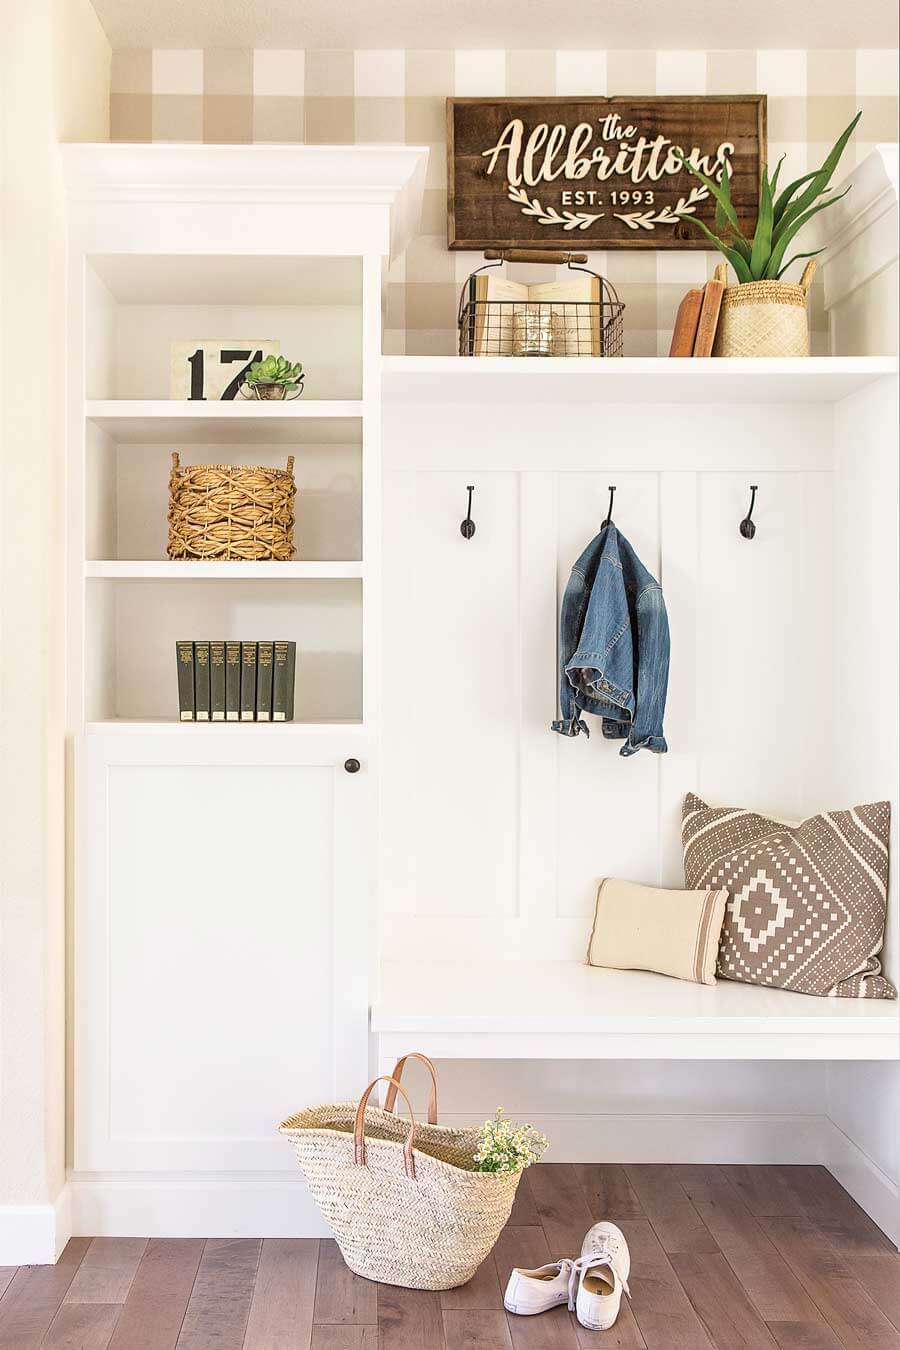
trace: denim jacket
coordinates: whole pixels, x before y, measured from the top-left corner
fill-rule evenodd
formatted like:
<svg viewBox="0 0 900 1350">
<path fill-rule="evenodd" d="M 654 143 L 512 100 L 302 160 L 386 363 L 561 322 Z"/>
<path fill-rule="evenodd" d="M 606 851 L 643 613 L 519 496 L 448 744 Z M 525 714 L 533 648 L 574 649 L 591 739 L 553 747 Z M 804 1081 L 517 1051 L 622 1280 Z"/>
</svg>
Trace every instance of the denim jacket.
<svg viewBox="0 0 900 1350">
<path fill-rule="evenodd" d="M 601 716 L 604 737 L 626 740 L 619 753 L 626 757 L 645 747 L 659 754 L 668 751 L 662 725 L 666 698 L 670 647 L 668 622 L 662 589 L 612 522 L 592 540 L 573 567 L 563 598 L 560 617 L 560 719 L 552 723 L 552 729 L 567 737 L 590 732 L 578 712 L 585 711 Z"/>
</svg>

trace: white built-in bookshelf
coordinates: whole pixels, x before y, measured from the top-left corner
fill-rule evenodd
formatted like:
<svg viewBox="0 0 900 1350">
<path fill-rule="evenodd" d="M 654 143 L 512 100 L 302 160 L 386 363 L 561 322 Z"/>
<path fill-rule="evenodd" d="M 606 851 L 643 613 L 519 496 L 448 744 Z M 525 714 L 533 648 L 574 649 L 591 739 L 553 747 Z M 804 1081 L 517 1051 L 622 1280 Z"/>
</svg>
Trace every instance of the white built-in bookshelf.
<svg viewBox="0 0 900 1350">
<path fill-rule="evenodd" d="M 378 700 L 381 278 L 385 257 L 403 247 L 421 200 L 426 155 L 417 149 L 102 145 L 67 147 L 69 270 L 67 393 L 67 707 L 72 744 L 72 1190 L 75 1232 L 175 1232 L 188 1212 L 194 1176 L 215 1210 L 189 1218 L 208 1231 L 236 1231 L 231 1206 L 263 1203 L 268 1231 L 320 1231 L 298 1177 L 270 1186 L 291 1167 L 273 1124 L 299 1100 L 347 1096 L 368 1073 L 369 932 L 367 832 L 374 781 Z M 167 559 L 168 484 L 173 450 L 183 464 L 228 463 L 283 467 L 291 454 L 296 484 L 294 558 L 284 562 L 182 562 Z M 175 658 L 177 639 L 293 640 L 297 651 L 295 721 L 284 724 L 180 723 Z M 171 343 L 271 338 L 306 371 L 302 398 L 280 404 L 172 399 Z M 162 1205 L 147 1172 L 170 1178 L 174 1208 Z M 242 1180 L 264 1176 L 265 1194 Z"/>
<path fill-rule="evenodd" d="M 644 973 L 583 970 L 584 890 L 603 869 L 675 884 L 679 800 L 688 789 L 793 813 L 896 793 L 896 356 L 839 356 L 803 361 L 530 360 L 380 357 L 382 261 L 408 237 L 424 182 L 424 154 L 409 147 L 169 146 L 68 148 L 71 211 L 68 458 L 69 718 L 74 750 L 73 1198 L 76 1233 L 316 1235 L 325 1231 L 272 1126 L 300 1104 L 357 1097 L 375 1061 L 419 1046 L 439 1058 L 484 1062 L 492 1099 L 500 1060 L 536 1061 L 558 1114 L 560 1060 L 653 1060 L 645 1078 L 623 1062 L 615 1102 L 601 1070 L 603 1113 L 567 1145 L 562 1116 L 551 1117 L 563 1154 L 583 1159 L 829 1161 L 874 1214 L 882 1203 L 854 1141 L 859 1068 L 896 1070 L 900 1041 L 896 1004 L 847 1004 L 728 983 L 711 990 Z M 667 725 L 672 754 L 622 763 L 598 737 L 576 746 L 549 735 L 556 681 L 553 638 L 569 565 L 607 507 L 608 483 L 617 483 L 616 517 L 662 574 L 674 632 Z M 296 463 L 297 557 L 288 563 L 176 563 L 165 558 L 170 451 L 186 462 Z M 283 637 L 298 642 L 296 721 L 291 725 L 187 725 L 177 722 L 176 638 Z M 305 395 L 293 404 L 187 403 L 169 399 L 169 343 L 214 337 L 274 338 L 308 370 Z M 778 1059 L 823 1061 L 822 1106 L 780 1109 Z M 861 659 L 880 720 L 874 735 L 832 695 L 858 682 Z M 665 1060 L 656 1097 L 644 1115 L 622 1106 Z M 759 538 L 750 546 L 736 528 L 759 479 Z M 759 1110 L 726 1105 L 724 1082 L 758 1086 Z M 896 886 L 892 886 L 886 966 L 897 977 Z M 684 1082 L 715 1114 L 681 1117 Z M 464 542 L 458 529 L 474 482 L 476 535 Z M 879 1076 L 878 1130 L 895 1128 Z M 706 1059 L 755 1062 L 711 1074 Z M 830 305 L 833 326 L 859 321 Z"/>
<path fill-rule="evenodd" d="M 71 682 L 72 723 L 98 727 L 121 720 L 159 725 L 178 720 L 173 643 L 183 637 L 272 635 L 296 641 L 301 658 L 293 732 L 307 723 L 363 721 L 363 619 L 364 615 L 363 467 L 368 418 L 378 416 L 378 400 L 363 401 L 364 366 L 378 351 L 364 352 L 364 257 L 258 253 L 210 254 L 156 252 L 149 238 L 146 251 L 87 252 L 84 259 L 82 388 L 72 413 L 80 422 L 73 437 L 72 516 L 81 562 L 72 581 L 81 591 L 80 622 L 71 634 L 79 677 Z M 166 559 L 168 481 L 173 449 L 184 463 L 240 463 L 279 467 L 293 454 L 296 482 L 295 559 L 289 562 L 174 562 Z M 260 405 L 246 400 L 189 402 L 170 399 L 170 350 L 172 342 L 213 338 L 278 339 L 282 352 L 302 359 L 308 376 L 304 396 L 292 402 Z"/>
</svg>

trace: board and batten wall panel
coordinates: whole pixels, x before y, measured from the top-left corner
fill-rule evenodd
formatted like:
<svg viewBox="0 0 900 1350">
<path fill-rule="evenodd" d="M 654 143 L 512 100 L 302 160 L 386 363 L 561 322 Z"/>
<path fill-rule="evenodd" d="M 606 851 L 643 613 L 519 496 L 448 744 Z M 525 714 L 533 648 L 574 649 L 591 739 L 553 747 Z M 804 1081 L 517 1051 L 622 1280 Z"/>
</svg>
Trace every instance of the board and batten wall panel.
<svg viewBox="0 0 900 1350">
<path fill-rule="evenodd" d="M 644 752 L 628 758 L 620 757 L 621 742 L 603 738 L 600 719 L 587 716 L 591 738 L 551 736 L 546 711 L 540 733 L 556 743 L 557 775 L 553 839 L 557 860 L 556 913 L 579 920 L 587 934 L 599 876 L 623 876 L 653 885 L 658 881 L 659 796 L 657 756 Z M 567 473 L 559 476 L 558 535 L 556 566 L 558 596 L 563 595 L 573 562 L 597 531 L 608 510 L 610 476 L 605 473 Z M 658 473 L 615 473 L 616 491 L 612 516 L 649 570 L 660 575 L 659 478 Z M 542 638 L 548 646 L 553 642 L 552 630 Z M 545 786 L 552 800 L 552 781 Z"/>
<path fill-rule="evenodd" d="M 841 700 L 834 717 L 834 770 L 832 793 L 838 806 L 889 798 L 892 804 L 891 865 L 886 941 L 882 959 L 888 977 L 900 985 L 900 935 L 897 856 L 900 845 L 900 791 L 896 756 L 900 723 L 897 694 L 900 676 L 900 606 L 896 520 L 898 493 L 897 385 L 893 380 L 858 392 L 837 409 L 835 430 L 834 583 L 832 599 L 831 650 L 836 696 Z M 831 1163 L 837 1177 L 897 1243 L 900 1237 L 900 1064 L 840 1063 L 829 1066 L 828 1113 L 835 1125 Z M 894 303 L 890 276 L 881 274 L 882 303 Z"/>
<path fill-rule="evenodd" d="M 427 951 L 429 955 L 577 959 L 583 954 L 598 877 L 615 874 L 657 885 L 683 885 L 679 823 L 684 792 L 797 818 L 829 805 L 831 689 L 828 638 L 830 472 L 811 467 L 781 472 L 617 469 L 608 465 L 595 471 L 392 469 L 385 494 L 386 638 L 382 902 L 386 957 Z M 665 725 L 669 754 L 624 757 L 590 717 L 591 737 L 557 738 L 549 729 L 556 712 L 558 607 L 572 564 L 604 520 L 610 482 L 617 485 L 613 518 L 663 585 L 671 625 L 672 655 Z M 458 530 L 470 482 L 475 482 L 475 538 L 464 542 Z M 753 481 L 759 485 L 756 540 L 739 536 Z M 435 644 L 454 651 L 452 672 L 443 669 Z M 401 522 L 416 521 L 405 541 Z"/>
<path fill-rule="evenodd" d="M 830 525 L 832 482 L 828 473 L 722 473 L 699 477 L 696 694 L 697 704 L 697 791 L 716 804 L 744 806 L 797 820 L 829 806 L 832 719 L 829 620 L 833 542 Z M 749 507 L 751 481 L 759 486 L 755 511 L 756 537 L 747 542 L 737 527 Z"/>
<path fill-rule="evenodd" d="M 517 892 L 519 837 L 517 794 L 522 676 L 519 607 L 519 478 L 515 473 L 478 474 L 473 516 L 477 522 L 474 538 L 464 541 L 458 528 L 465 515 L 470 474 L 460 471 L 403 475 L 391 481 L 385 505 L 385 542 L 392 572 L 385 593 L 388 676 L 384 684 L 386 733 L 383 756 L 384 828 L 391 906 L 412 914 L 445 915 L 450 920 L 514 914 Z"/>
</svg>

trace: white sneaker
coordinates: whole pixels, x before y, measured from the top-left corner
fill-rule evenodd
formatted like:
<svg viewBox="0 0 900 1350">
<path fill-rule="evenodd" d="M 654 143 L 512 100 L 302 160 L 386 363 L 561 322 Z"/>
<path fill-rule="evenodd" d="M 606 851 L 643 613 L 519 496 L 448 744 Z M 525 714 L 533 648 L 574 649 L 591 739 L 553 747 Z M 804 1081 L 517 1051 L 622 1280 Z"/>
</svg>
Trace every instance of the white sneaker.
<svg viewBox="0 0 900 1350">
<path fill-rule="evenodd" d="M 618 1317 L 623 1289 L 628 1294 L 628 1276 L 630 1272 L 630 1255 L 625 1236 L 617 1226 L 610 1222 L 601 1222 L 594 1225 L 585 1236 L 581 1257 L 575 1262 L 570 1274 L 569 1309 L 575 1311 L 580 1324 L 587 1329 L 604 1330 L 611 1328 Z"/>
<path fill-rule="evenodd" d="M 514 1268 L 510 1276 L 504 1297 L 504 1305 L 507 1311 L 520 1315 L 535 1315 L 569 1302 L 570 1275 L 574 1264 L 572 1260 L 564 1259 L 533 1270 Z"/>
</svg>

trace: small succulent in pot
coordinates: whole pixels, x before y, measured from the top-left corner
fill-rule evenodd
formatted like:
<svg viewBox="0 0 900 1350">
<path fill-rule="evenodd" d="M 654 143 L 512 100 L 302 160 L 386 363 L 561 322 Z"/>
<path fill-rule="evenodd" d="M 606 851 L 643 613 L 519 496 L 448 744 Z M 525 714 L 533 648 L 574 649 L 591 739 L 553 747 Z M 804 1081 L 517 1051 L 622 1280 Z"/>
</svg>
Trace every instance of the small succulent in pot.
<svg viewBox="0 0 900 1350">
<path fill-rule="evenodd" d="M 292 397 L 296 397 L 302 392 L 304 379 L 302 363 L 293 363 L 287 358 L 277 355 L 269 355 L 264 360 L 252 363 L 245 379 L 249 397 L 264 400 L 282 400 Z"/>
</svg>

